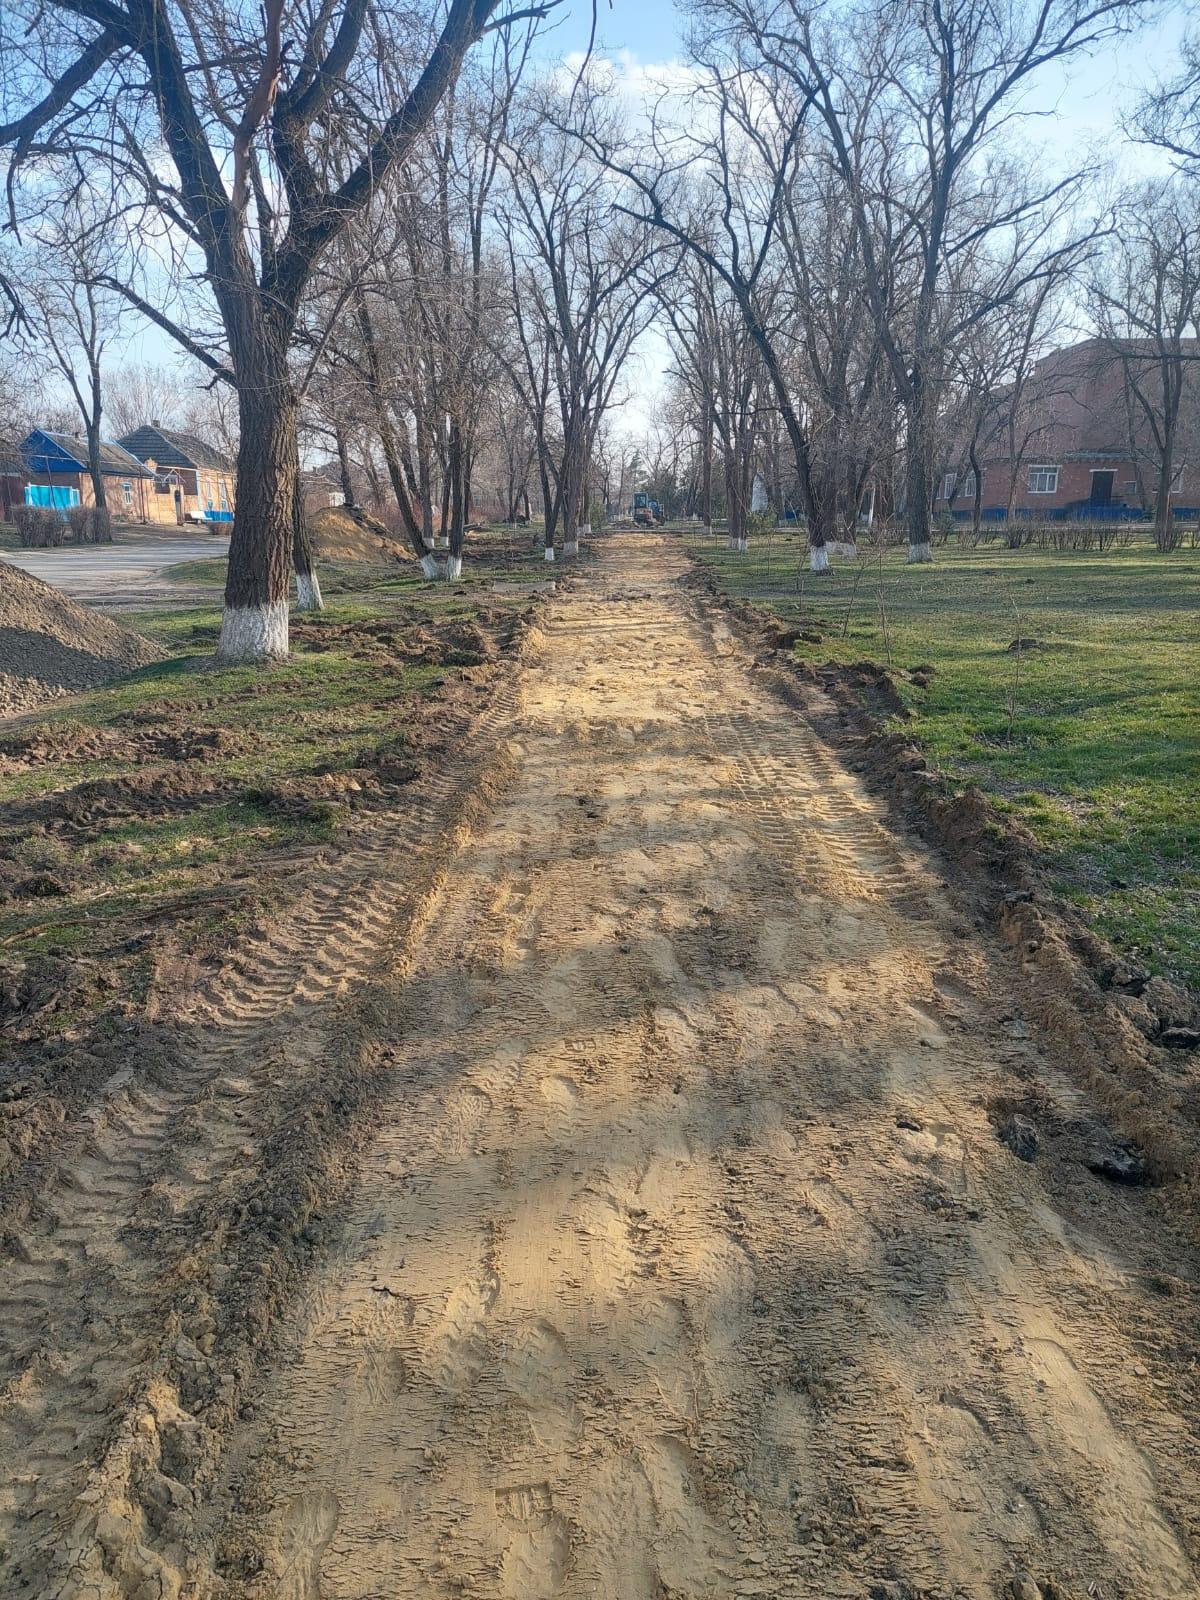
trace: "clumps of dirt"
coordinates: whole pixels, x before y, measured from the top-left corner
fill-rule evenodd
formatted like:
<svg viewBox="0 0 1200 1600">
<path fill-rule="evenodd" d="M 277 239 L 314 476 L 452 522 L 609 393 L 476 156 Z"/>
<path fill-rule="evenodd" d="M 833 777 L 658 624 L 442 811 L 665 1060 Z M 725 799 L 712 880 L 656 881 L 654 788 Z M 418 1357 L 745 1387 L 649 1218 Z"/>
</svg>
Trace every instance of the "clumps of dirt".
<svg viewBox="0 0 1200 1600">
<path fill-rule="evenodd" d="M 224 759 L 253 753 L 259 741 L 250 732 L 214 727 L 205 728 L 183 725 L 162 728 L 160 710 L 151 717 L 139 712 L 115 721 L 138 729 L 130 735 L 120 727 L 96 727 L 68 721 L 29 724 L 0 740 L 0 776 L 10 776 L 53 764 L 103 762 L 122 763 L 182 762 Z M 149 721 L 152 726 L 137 727 Z"/>
<path fill-rule="evenodd" d="M 765 624 L 764 633 L 769 645 L 778 650 L 791 650 L 799 642 L 815 644 L 823 641 L 824 636 L 820 630 L 814 627 L 798 625 L 787 625 L 774 619 Z"/>
<path fill-rule="evenodd" d="M 321 509 L 308 518 L 309 534 L 315 556 L 321 560 L 343 563 L 398 563 L 414 560 L 411 551 L 393 537 L 386 527 L 360 508 L 328 507 Z"/>
<path fill-rule="evenodd" d="M 55 791 L 10 809 L 6 821 L 38 826 L 68 823 L 74 833 L 130 818 L 165 818 L 224 797 L 230 792 L 231 783 L 208 772 L 201 763 L 189 764 L 181 760 L 178 765 L 164 766 L 155 765 L 114 778 L 87 779 L 69 788 Z"/>
<path fill-rule="evenodd" d="M 54 1014 L 79 1010 L 106 987 L 113 987 L 104 970 L 97 962 L 81 957 L 41 953 L 25 958 L 0 960 L 0 1022 L 7 1040 L 37 1037 L 46 1031 L 45 1024 Z M 7 1085 L 0 1093 L 7 1100 L 18 1098 Z"/>
<path fill-rule="evenodd" d="M 123 745 L 122 735 L 109 730 L 64 720 L 56 723 L 34 723 L 18 729 L 0 740 L 0 775 L 6 776 L 35 769 L 48 763 L 93 761 L 107 759 Z"/>
<path fill-rule="evenodd" d="M 155 645 L 8 563 L 0 563 L 0 715 L 10 715 L 62 694 L 87 689 L 163 658 L 163 652 Z"/>
<path fill-rule="evenodd" d="M 469 616 L 445 618 L 434 625 L 400 615 L 391 619 L 365 621 L 357 619 L 341 624 L 324 622 L 298 623 L 293 626 L 292 640 L 318 653 L 335 650 L 356 659 L 451 667 L 471 667 L 489 664 L 511 646 L 521 619 L 508 608 L 482 606 Z"/>
<path fill-rule="evenodd" d="M 834 674 L 845 689 L 856 695 L 877 715 L 886 715 L 906 719 L 910 714 L 889 672 L 872 661 L 861 661 L 845 666 L 832 665 L 822 669 L 824 675 Z"/>
</svg>

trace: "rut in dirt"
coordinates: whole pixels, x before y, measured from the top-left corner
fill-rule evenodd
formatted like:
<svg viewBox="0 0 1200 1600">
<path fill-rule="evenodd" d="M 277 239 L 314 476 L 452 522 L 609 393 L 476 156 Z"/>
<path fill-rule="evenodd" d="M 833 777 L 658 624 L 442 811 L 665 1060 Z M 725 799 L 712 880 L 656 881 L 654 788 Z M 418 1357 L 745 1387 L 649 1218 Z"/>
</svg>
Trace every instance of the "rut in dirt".
<svg viewBox="0 0 1200 1600">
<path fill-rule="evenodd" d="M 445 890 L 406 988 L 394 1090 L 338 1246 L 312 1284 L 256 1418 L 239 1436 L 204 1524 L 234 1595 L 642 1599 L 689 1596 L 1195 1596 L 1195 1424 L 1135 1380 L 1136 1270 L 1156 1248 L 1131 1198 L 1124 1259 L 1053 1209 L 1038 1173 L 999 1144 L 985 1112 L 998 1067 L 1036 1071 L 1067 1104 L 1078 1098 L 1008 1018 L 1015 970 L 951 905 L 929 863 L 888 829 L 880 809 L 799 717 L 757 686 L 721 623 L 701 618 L 677 583 L 684 561 L 661 537 L 612 539 L 590 585 L 550 607 L 542 658 L 525 676 L 516 780 Z"/>
</svg>

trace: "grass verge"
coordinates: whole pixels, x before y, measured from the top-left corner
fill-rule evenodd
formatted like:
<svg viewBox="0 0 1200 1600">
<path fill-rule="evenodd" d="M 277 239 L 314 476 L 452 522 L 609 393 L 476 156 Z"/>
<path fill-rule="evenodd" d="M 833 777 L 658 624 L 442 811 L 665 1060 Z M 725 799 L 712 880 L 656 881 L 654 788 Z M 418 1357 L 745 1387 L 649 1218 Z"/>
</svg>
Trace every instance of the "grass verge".
<svg viewBox="0 0 1200 1600">
<path fill-rule="evenodd" d="M 217 668 L 211 659 L 221 620 L 218 607 L 164 608 L 120 617 L 169 651 L 169 659 L 0 730 L 0 1025 L 13 1043 L 70 1032 L 92 1015 L 136 1007 L 165 961 L 190 969 L 219 958 L 242 931 L 286 900 L 297 873 L 359 829 L 404 807 L 406 788 L 445 753 L 448 718 L 467 715 L 485 688 L 479 671 L 509 649 L 528 599 L 520 593 L 487 594 L 477 585 L 417 585 L 410 579 L 355 573 L 322 614 L 294 618 L 292 658 L 278 666 Z"/>
<path fill-rule="evenodd" d="M 893 719 L 954 779 L 973 782 L 1032 831 L 1050 882 L 1132 961 L 1200 988 L 1200 696 L 1195 669 L 1200 613 L 1200 552 L 1185 549 L 1165 557 L 1143 543 L 1101 554 L 945 546 L 930 566 L 907 567 L 902 549 L 839 563 L 829 576 L 812 577 L 797 535 L 779 532 L 741 555 L 689 534 L 688 545 L 724 592 L 750 601 L 809 635 L 794 646 L 798 655 L 817 663 L 877 662 L 889 668 L 905 709 Z"/>
</svg>

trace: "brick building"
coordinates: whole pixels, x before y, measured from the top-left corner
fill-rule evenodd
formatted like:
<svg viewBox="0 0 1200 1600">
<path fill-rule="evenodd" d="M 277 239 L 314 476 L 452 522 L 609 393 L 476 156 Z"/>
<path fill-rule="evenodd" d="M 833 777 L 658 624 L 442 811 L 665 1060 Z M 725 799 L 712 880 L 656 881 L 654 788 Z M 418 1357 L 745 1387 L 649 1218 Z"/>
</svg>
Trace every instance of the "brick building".
<svg viewBox="0 0 1200 1600">
<path fill-rule="evenodd" d="M 232 462 L 204 441 L 188 433 L 164 428 L 156 421 L 123 435 L 117 443 L 147 467 L 154 477 L 153 491 L 146 496 L 146 521 L 176 523 L 192 522 L 231 523 L 233 519 L 235 470 Z"/>
<path fill-rule="evenodd" d="M 19 447 L 25 470 L 21 485 L 24 503 L 53 507 L 65 514 L 73 505 L 92 506 L 95 498 L 88 462 L 88 442 L 80 436 L 35 429 L 24 439 Z M 120 446 L 109 441 L 100 441 L 99 466 L 110 514 L 118 520 L 145 521 L 153 487 L 153 473 Z"/>
<path fill-rule="evenodd" d="M 1022 402 L 1017 433 L 1023 443 L 1015 464 L 1007 453 L 1007 428 L 998 427 L 981 449 L 983 476 L 981 504 L 984 516 L 1005 516 L 1011 489 L 1014 515 L 1023 517 L 1151 513 L 1157 489 L 1158 458 L 1148 421 L 1128 392 L 1122 360 L 1099 340 L 1094 339 L 1050 353 L 1038 363 Z M 1200 347 L 1198 343 L 1181 406 L 1175 452 L 1172 503 L 1177 513 L 1193 513 L 1200 505 Z M 949 463 L 939 483 L 933 509 L 965 516 L 971 513 L 975 487 L 968 467 L 955 472 Z"/>
</svg>

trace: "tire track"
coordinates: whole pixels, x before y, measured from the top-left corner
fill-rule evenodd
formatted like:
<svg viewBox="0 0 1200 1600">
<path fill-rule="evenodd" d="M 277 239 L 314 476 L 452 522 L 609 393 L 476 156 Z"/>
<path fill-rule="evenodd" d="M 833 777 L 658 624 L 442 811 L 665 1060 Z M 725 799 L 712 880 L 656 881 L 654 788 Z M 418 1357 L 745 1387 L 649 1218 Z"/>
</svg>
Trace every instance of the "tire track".
<svg viewBox="0 0 1200 1600">
<path fill-rule="evenodd" d="M 463 758 L 442 768 L 425 785 L 418 805 L 392 817 L 377 817 L 323 879 L 307 887 L 288 910 L 285 922 L 228 961 L 196 994 L 181 1020 L 170 1063 L 148 1080 L 132 1066 L 116 1074 L 63 1140 L 63 1153 L 33 1212 L 11 1238 L 0 1286 L 0 1557 L 18 1565 L 31 1532 L 39 1548 L 53 1544 L 58 1520 L 121 1433 L 140 1372 L 160 1334 L 163 1287 L 201 1217 L 234 1198 L 273 1123 L 275 1086 L 299 1072 L 318 1073 L 337 1008 L 383 957 L 414 937 L 440 864 L 459 842 L 455 814 L 479 779 L 479 755 L 489 762 L 512 726 L 520 703 L 514 685 L 495 689 L 485 710 L 474 719 Z"/>
</svg>

